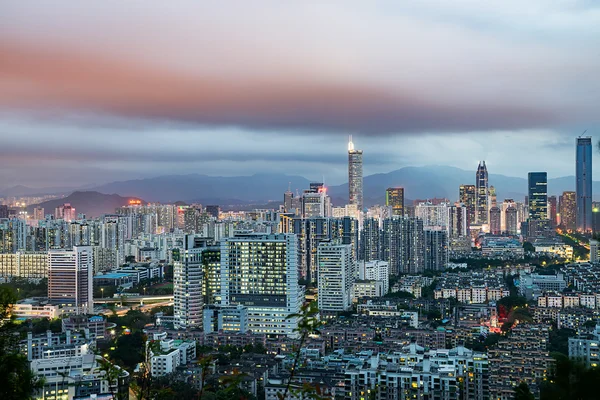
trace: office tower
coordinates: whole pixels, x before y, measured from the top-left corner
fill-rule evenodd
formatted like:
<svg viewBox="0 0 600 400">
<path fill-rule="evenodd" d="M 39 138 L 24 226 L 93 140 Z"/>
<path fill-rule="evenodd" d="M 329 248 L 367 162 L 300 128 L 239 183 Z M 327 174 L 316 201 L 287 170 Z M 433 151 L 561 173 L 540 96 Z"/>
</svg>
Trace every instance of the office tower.
<svg viewBox="0 0 600 400">
<path fill-rule="evenodd" d="M 348 171 L 349 181 L 349 204 L 356 206 L 360 213 L 363 211 L 363 150 L 355 150 L 352 140 L 352 136 L 350 136 L 348 146 Z"/>
<path fill-rule="evenodd" d="M 479 162 L 478 168 L 476 174 L 476 209 L 475 222 L 478 224 L 485 224 L 489 221 L 487 220 L 488 214 L 488 173 L 485 161 Z"/>
<path fill-rule="evenodd" d="M 574 230 L 576 227 L 576 192 L 570 191 L 565 191 L 559 198 L 559 204 L 560 224 L 564 229 L 569 230 Z"/>
<path fill-rule="evenodd" d="M 209 246 L 202 251 L 203 282 L 203 294 L 204 304 L 211 305 L 221 303 L 221 268 L 220 264 L 221 260 L 220 255 L 220 246 Z"/>
<path fill-rule="evenodd" d="M 454 239 L 468 236 L 467 207 L 462 204 L 457 204 L 448 208 L 448 231 L 450 239 Z"/>
<path fill-rule="evenodd" d="M 380 229 L 379 227 L 380 223 L 378 219 L 372 217 L 368 217 L 363 222 L 363 227 L 361 233 L 360 240 L 361 244 L 359 254 L 359 259 L 364 261 L 379 260 L 380 258 Z"/>
<path fill-rule="evenodd" d="M 383 230 L 381 247 L 383 259 L 389 263 L 390 269 L 390 273 L 396 275 L 400 273 L 421 273 L 424 269 L 424 246 L 423 221 L 417 218 L 405 217 L 393 217 L 385 220 Z"/>
<path fill-rule="evenodd" d="M 549 196 L 548 199 L 548 211 L 550 223 L 552 228 L 555 228 L 557 225 L 557 197 L 555 196 Z"/>
<path fill-rule="evenodd" d="M 490 208 L 489 215 L 489 225 L 490 233 L 493 235 L 500 235 L 501 233 L 501 211 L 499 207 L 495 206 L 494 206 Z"/>
<path fill-rule="evenodd" d="M 496 190 L 494 186 L 493 185 L 489 187 L 488 204 L 488 206 L 489 208 L 497 206 L 497 201 Z"/>
<path fill-rule="evenodd" d="M 528 189 L 529 216 L 527 223 L 528 230 L 527 235 L 530 238 L 547 236 L 550 232 L 550 222 L 548 218 L 547 180 L 547 172 L 530 172 L 528 175 L 528 181 L 529 191 Z"/>
<path fill-rule="evenodd" d="M 44 213 L 45 211 L 43 207 L 36 207 L 35 209 L 34 207 L 33 218 L 33 219 L 37 220 L 41 220 L 45 219 L 45 215 Z"/>
<path fill-rule="evenodd" d="M 529 220 L 548 220 L 548 208 L 547 185 L 547 172 L 530 172 L 528 175 L 528 190 Z"/>
<path fill-rule="evenodd" d="M 197 208 L 189 207 L 184 210 L 183 220 L 184 218 L 183 225 L 183 229 L 185 233 L 195 233 L 199 231 L 198 223 L 200 212 Z"/>
<path fill-rule="evenodd" d="M 9 212 L 8 205 L 0 205 L 0 219 L 8 218 L 9 216 Z"/>
<path fill-rule="evenodd" d="M 506 208 L 505 215 L 505 228 L 504 232 L 510 235 L 517 235 L 519 223 L 518 221 L 517 208 L 513 206 Z"/>
<path fill-rule="evenodd" d="M 288 187 L 288 189 L 284 194 L 284 198 L 283 209 L 285 213 L 288 213 L 295 212 L 293 203 L 294 197 L 293 192 L 292 192 L 290 187 Z"/>
<path fill-rule="evenodd" d="M 449 258 L 448 238 L 448 234 L 446 230 L 432 230 L 426 229 L 424 232 L 425 241 L 424 262 L 424 269 L 427 271 L 439 271 L 444 270 L 447 266 Z"/>
<path fill-rule="evenodd" d="M 255 333 L 271 335 L 283 334 L 296 337 L 297 318 L 287 318 L 292 314 L 299 312 L 303 297 L 298 284 L 298 272 L 297 237 L 293 234 L 237 234 L 221 241 L 221 305 L 245 305 L 248 309 L 248 329 Z"/>
<path fill-rule="evenodd" d="M 331 215 L 331 202 L 326 189 L 322 183 L 310 183 L 310 190 L 305 190 L 302 197 L 302 215 L 304 218 L 327 217 Z"/>
<path fill-rule="evenodd" d="M 66 203 L 56 208 L 55 209 L 55 219 L 61 219 L 66 221 L 67 222 L 75 221 L 77 216 L 75 208 L 70 205 L 72 204 Z"/>
<path fill-rule="evenodd" d="M 220 211 L 220 207 L 217 205 L 207 205 L 206 208 L 206 213 L 216 219 L 219 219 Z"/>
<path fill-rule="evenodd" d="M 592 148 L 591 137 L 578 137 L 576 140 L 576 226 L 578 231 L 587 232 L 591 232 L 592 218 Z"/>
<path fill-rule="evenodd" d="M 415 217 L 420 218 L 423 222 L 424 229 L 439 228 L 446 230 L 448 226 L 448 215 L 449 203 L 441 203 L 437 205 L 428 202 L 426 203 L 419 203 L 415 208 Z"/>
<path fill-rule="evenodd" d="M 181 247 L 173 249 L 172 255 L 173 259 L 173 282 L 174 304 L 174 325 L 176 329 L 184 329 L 198 327 L 202 327 L 203 289 L 203 276 L 202 253 L 206 247 L 206 243 L 194 235 L 185 235 Z"/>
<path fill-rule="evenodd" d="M 350 245 L 345 245 L 338 241 L 320 242 L 317 253 L 318 267 L 318 307 L 320 311 L 331 312 L 341 312 L 346 311 L 351 307 L 352 297 L 352 288 L 354 281 L 355 261 L 351 254 L 351 249 Z"/>
<path fill-rule="evenodd" d="M 469 226 L 475 224 L 476 216 L 476 185 L 460 185 L 459 190 L 459 203 L 461 203 L 466 207 L 467 211 L 467 221 Z"/>
<path fill-rule="evenodd" d="M 600 203 L 596 202 L 592 202 L 592 234 L 596 234 L 600 232 Z"/>
<path fill-rule="evenodd" d="M 391 208 L 393 216 L 404 216 L 404 188 L 400 187 L 396 187 L 394 188 L 390 188 L 386 189 L 386 206 Z"/>
<path fill-rule="evenodd" d="M 48 299 L 53 303 L 69 305 L 77 307 L 79 312 L 93 314 L 93 255 L 91 246 L 74 246 L 72 251 L 62 250 L 50 250 L 48 253 Z"/>
<path fill-rule="evenodd" d="M 513 199 L 505 199 L 502 204 L 501 207 L 501 230 L 504 234 L 507 230 L 506 223 L 506 210 L 510 207 L 516 208 L 517 205 Z"/>
</svg>

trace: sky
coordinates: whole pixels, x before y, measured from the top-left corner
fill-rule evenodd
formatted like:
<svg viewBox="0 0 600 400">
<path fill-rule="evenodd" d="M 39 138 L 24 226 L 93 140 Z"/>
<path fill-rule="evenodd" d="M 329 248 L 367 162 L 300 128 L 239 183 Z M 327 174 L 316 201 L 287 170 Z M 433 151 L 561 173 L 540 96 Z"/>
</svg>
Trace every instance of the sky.
<svg viewBox="0 0 600 400">
<path fill-rule="evenodd" d="M 486 160 L 489 172 L 524 177 L 528 171 L 548 171 L 550 177 L 574 175 L 575 138 L 585 130 L 597 142 L 600 137 L 600 2 L 590 1 L 511 0 L 482 2 L 473 0 L 369 1 L 177 1 L 161 2 L 104 0 L 87 2 L 75 1 L 30 2 L 5 0 L 0 3 L 0 188 L 20 184 L 36 187 L 93 185 L 119 180 L 175 174 L 246 175 L 262 172 L 282 172 L 337 184 L 347 181 L 347 135 L 353 135 L 355 147 L 364 150 L 364 175 L 392 171 L 406 166 L 443 165 L 475 170 L 479 160 Z M 595 173 L 600 174 L 600 161 L 595 150 Z"/>
</svg>

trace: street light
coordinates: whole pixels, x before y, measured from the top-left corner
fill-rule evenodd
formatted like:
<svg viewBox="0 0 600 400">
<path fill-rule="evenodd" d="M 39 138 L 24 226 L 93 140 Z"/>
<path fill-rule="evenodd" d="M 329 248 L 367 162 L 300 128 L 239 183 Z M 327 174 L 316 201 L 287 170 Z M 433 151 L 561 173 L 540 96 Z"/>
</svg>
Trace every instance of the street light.
<svg viewBox="0 0 600 400">
<path fill-rule="evenodd" d="M 102 300 L 104 298 L 103 294 L 104 290 L 104 288 L 101 288 L 102 298 L 101 296 Z"/>
</svg>

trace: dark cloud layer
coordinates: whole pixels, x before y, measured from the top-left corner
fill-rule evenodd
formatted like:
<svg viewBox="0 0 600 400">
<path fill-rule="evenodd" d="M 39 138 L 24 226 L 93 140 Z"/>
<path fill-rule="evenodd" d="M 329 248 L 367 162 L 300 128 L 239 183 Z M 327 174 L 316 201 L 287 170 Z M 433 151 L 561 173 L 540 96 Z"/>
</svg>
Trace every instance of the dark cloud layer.
<svg viewBox="0 0 600 400">
<path fill-rule="evenodd" d="M 572 138 L 586 126 L 592 135 L 600 124 L 600 89 L 599 68 L 600 6 L 590 2 L 505 1 L 497 2 L 424 0 L 418 2 L 376 1 L 304 2 L 286 3 L 278 1 L 218 2 L 177 1 L 155 4 L 135 0 L 125 3 L 115 0 L 92 3 L 61 0 L 29 6 L 18 0 L 0 2 L 0 128 L 1 186 L 33 179 L 36 168 L 44 167 L 43 180 L 73 179 L 107 181 L 126 173 L 128 177 L 199 171 L 214 175 L 256 172 L 266 169 L 316 176 L 326 173 L 341 181 L 345 178 L 344 135 L 355 134 L 365 153 L 365 173 L 391 170 L 407 164 L 446 164 L 466 167 L 484 158 L 509 172 L 519 171 L 515 164 L 553 159 L 551 167 L 569 174 Z"/>
</svg>

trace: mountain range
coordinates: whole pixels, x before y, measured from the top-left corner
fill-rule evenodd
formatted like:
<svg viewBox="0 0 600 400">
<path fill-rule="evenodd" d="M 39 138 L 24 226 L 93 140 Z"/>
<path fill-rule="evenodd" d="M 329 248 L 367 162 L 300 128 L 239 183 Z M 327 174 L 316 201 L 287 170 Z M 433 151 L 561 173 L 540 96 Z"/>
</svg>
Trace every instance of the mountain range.
<svg viewBox="0 0 600 400">
<path fill-rule="evenodd" d="M 114 213 L 116 208 L 127 205 L 131 199 L 140 200 L 139 198 L 123 197 L 116 194 L 105 194 L 94 191 L 76 191 L 68 196 L 43 202 L 35 205 L 31 205 L 27 207 L 28 213 L 32 214 L 35 207 L 43 207 L 45 214 L 53 214 L 56 207 L 69 202 L 75 208 L 77 214 L 83 213 L 89 218 L 97 217 L 106 214 Z"/>
<path fill-rule="evenodd" d="M 299 176 L 273 172 L 245 176 L 221 177 L 196 174 L 160 176 L 158 177 L 114 182 L 86 189 L 95 192 L 106 194 L 123 196 L 120 200 L 113 199 L 114 204 L 125 204 L 131 197 L 142 198 L 147 201 L 167 203 L 178 201 L 193 203 L 244 206 L 282 201 L 284 192 L 290 187 L 292 191 L 301 193 L 312 182 L 318 181 Z M 384 204 L 385 188 L 399 186 L 405 187 L 405 199 L 424 199 L 436 197 L 445 197 L 453 201 L 457 200 L 459 184 L 475 184 L 475 172 L 447 166 L 428 166 L 424 167 L 406 167 L 387 173 L 374 174 L 364 177 L 364 205 Z M 509 197 L 521 202 L 527 194 L 527 179 L 496 174 L 489 174 L 489 184 L 496 188 L 498 201 Z M 576 179 L 572 176 L 549 179 L 548 184 L 549 195 L 559 195 L 564 191 L 574 190 Z M 327 187 L 334 205 L 341 205 L 347 201 L 348 191 L 348 183 Z M 83 200 L 84 194 L 78 194 L 79 198 L 69 200 L 79 210 L 86 211 L 75 202 Z M 102 199 L 96 193 L 91 197 L 108 205 L 110 201 Z M 594 192 L 600 194 L 600 182 L 593 182 Z M 66 198 L 49 202 L 55 201 L 66 202 Z M 87 204 L 93 199 L 86 199 Z"/>
</svg>

